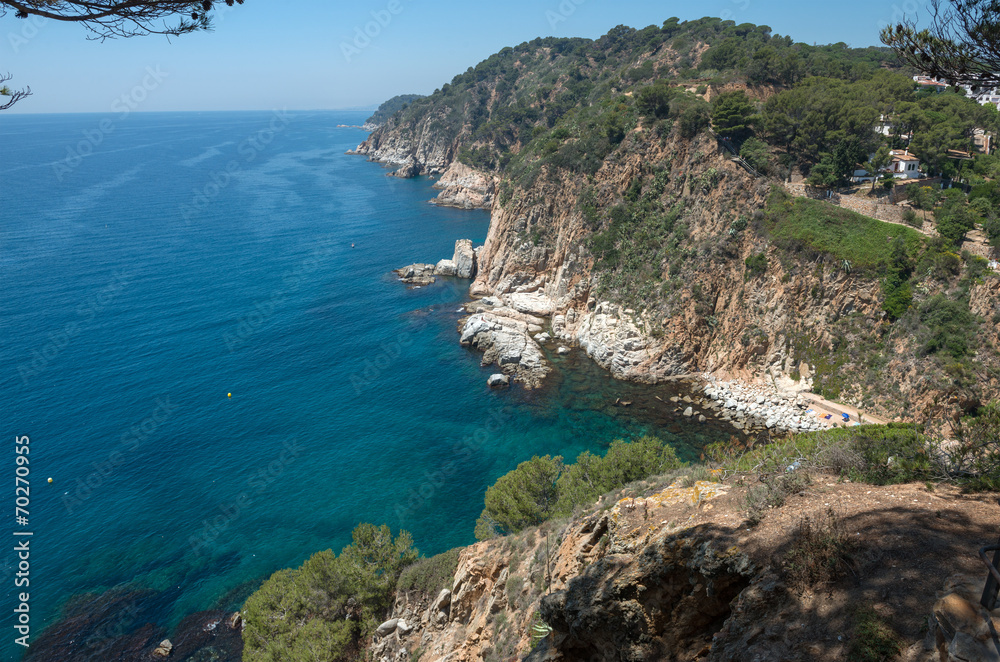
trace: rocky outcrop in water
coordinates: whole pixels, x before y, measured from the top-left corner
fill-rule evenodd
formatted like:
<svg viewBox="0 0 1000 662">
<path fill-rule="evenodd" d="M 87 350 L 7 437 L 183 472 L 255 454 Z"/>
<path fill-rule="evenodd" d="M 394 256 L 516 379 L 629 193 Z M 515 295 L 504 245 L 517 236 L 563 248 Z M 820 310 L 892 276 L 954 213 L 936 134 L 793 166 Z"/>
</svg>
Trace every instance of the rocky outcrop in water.
<svg viewBox="0 0 1000 662">
<path fill-rule="evenodd" d="M 396 168 L 398 176 L 411 177 L 423 174 L 443 174 L 455 159 L 458 147 L 455 139 L 441 134 L 435 127 L 434 117 L 436 113 L 430 113 L 423 118 L 404 135 L 394 131 L 399 116 L 391 118 L 356 148 L 347 153 L 367 156 L 370 161 L 377 161 Z"/>
<path fill-rule="evenodd" d="M 532 336 L 533 330 L 540 330 L 543 320 L 505 307 L 500 307 L 477 312 L 466 319 L 462 327 L 460 341 L 462 345 L 474 348 L 483 353 L 482 366 L 495 365 L 514 380 L 528 388 L 538 388 L 551 369 L 543 354 L 541 348 Z"/>
<path fill-rule="evenodd" d="M 448 276 L 469 279 L 475 277 L 477 265 L 477 251 L 473 249 L 471 240 L 465 239 L 456 240 L 454 253 L 452 259 L 442 259 L 436 264 L 416 263 L 394 270 L 402 282 L 414 286 L 422 286 L 433 284 L 438 276 Z"/>
</svg>

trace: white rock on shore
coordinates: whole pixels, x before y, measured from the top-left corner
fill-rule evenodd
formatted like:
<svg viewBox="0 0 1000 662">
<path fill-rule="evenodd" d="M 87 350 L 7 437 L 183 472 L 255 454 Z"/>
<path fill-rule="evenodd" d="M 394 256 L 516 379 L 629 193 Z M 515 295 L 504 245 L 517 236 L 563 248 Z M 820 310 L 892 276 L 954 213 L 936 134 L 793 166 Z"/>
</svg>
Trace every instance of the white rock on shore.
<svg viewBox="0 0 1000 662">
<path fill-rule="evenodd" d="M 467 239 L 456 240 L 453 257 L 449 259 L 442 259 L 436 264 L 415 263 L 394 271 L 404 283 L 415 285 L 428 285 L 434 283 L 436 276 L 446 276 L 470 279 L 475 277 L 477 269 L 477 250 L 473 248 L 471 240 Z"/>
<path fill-rule="evenodd" d="M 729 382 L 719 381 L 710 376 L 706 375 L 707 384 L 704 388 L 704 394 L 709 401 L 721 404 L 723 410 L 733 414 L 737 422 L 743 423 L 748 421 L 779 432 L 792 432 L 822 430 L 831 427 L 831 423 L 818 417 L 815 413 L 807 413 L 808 405 L 798 396 L 793 398 L 782 396 L 772 387 L 733 381 Z"/>
<path fill-rule="evenodd" d="M 528 328 L 531 321 L 504 315 L 502 309 L 473 314 L 466 321 L 462 329 L 460 341 L 462 345 L 471 346 L 483 352 L 482 365 L 496 364 L 501 370 L 529 389 L 538 387 L 550 369 L 539 346 L 531 336 Z"/>
</svg>

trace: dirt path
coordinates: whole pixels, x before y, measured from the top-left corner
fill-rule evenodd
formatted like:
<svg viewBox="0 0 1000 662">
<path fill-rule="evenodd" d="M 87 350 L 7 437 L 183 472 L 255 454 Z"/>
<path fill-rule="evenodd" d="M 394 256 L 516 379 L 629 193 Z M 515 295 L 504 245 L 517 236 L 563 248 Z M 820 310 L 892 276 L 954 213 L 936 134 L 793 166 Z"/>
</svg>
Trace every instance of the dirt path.
<svg viewBox="0 0 1000 662">
<path fill-rule="evenodd" d="M 851 422 L 883 424 L 888 423 L 889 419 L 870 414 L 854 407 L 829 401 L 814 393 L 803 392 L 800 397 L 809 402 L 810 408 L 825 415 L 830 414 L 834 417 L 830 419 L 843 426 L 842 413 L 848 413 Z"/>
</svg>

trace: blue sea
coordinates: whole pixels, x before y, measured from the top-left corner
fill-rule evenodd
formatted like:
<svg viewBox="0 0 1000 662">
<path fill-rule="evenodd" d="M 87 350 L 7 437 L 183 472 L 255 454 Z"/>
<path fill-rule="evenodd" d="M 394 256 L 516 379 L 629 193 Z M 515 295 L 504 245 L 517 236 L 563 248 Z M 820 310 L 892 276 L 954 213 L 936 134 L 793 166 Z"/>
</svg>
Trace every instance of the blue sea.
<svg viewBox="0 0 1000 662">
<path fill-rule="evenodd" d="M 573 458 L 583 450 L 600 451 L 616 438 L 655 433 L 671 440 L 685 459 L 695 458 L 704 444 L 730 435 L 721 425 L 683 426 L 665 403 L 671 391 L 616 382 L 576 351 L 565 357 L 551 356 L 557 370 L 543 390 L 490 392 L 477 354 L 459 346 L 457 330 L 469 283 L 447 279 L 427 288 L 407 289 L 389 271 L 410 263 L 451 257 L 455 239 L 486 240 L 489 213 L 434 207 L 432 180 L 387 178 L 384 167 L 344 153 L 367 137 L 357 126 L 368 113 L 317 112 L 0 116 L 0 197 L 0 426 L 3 430 L 0 503 L 0 587 L 0 656 L 19 660 L 23 649 L 14 643 L 20 592 L 29 592 L 31 643 L 75 596 L 125 588 L 144 591 L 144 618 L 169 633 L 187 614 L 211 608 L 233 609 L 273 571 L 299 564 L 317 550 L 343 548 L 357 523 L 366 521 L 409 530 L 426 556 L 469 543 L 487 485 L 522 461 L 543 453 Z M 15 520 L 16 439 L 28 436 L 30 493 L 25 522 Z M 13 546 L 30 538 L 29 588 L 15 588 L 19 560 Z M 615 406 L 618 397 L 635 402 L 632 407 Z"/>
</svg>

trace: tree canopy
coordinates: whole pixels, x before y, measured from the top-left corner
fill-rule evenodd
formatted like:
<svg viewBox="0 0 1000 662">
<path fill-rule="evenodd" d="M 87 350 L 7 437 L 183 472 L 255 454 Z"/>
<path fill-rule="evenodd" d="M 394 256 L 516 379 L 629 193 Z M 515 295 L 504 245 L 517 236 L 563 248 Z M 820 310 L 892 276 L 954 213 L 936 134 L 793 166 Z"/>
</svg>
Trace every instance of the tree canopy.
<svg viewBox="0 0 1000 662">
<path fill-rule="evenodd" d="M 81 24 L 98 39 L 158 34 L 174 36 L 198 30 L 211 29 L 211 14 L 215 4 L 214 0 L 202 0 L 194 2 L 187 0 L 0 0 L 0 17 L 11 11 L 20 19 L 36 16 L 48 19 Z M 224 0 L 226 5 L 243 4 L 243 0 Z M 160 20 L 173 20 L 173 24 L 156 25 Z"/>
<path fill-rule="evenodd" d="M 720 94 L 712 103 L 712 123 L 715 129 L 720 135 L 732 137 L 738 139 L 748 133 L 750 121 L 755 111 L 754 107 L 743 90 L 737 90 Z"/>
<path fill-rule="evenodd" d="M 248 662 L 310 662 L 314 660 L 354 660 L 363 645 L 363 637 L 372 633 L 391 606 L 393 592 L 402 569 L 416 561 L 418 556 L 409 533 L 402 531 L 394 539 L 387 525 L 360 524 L 352 532 L 353 541 L 337 556 L 330 550 L 316 553 L 297 569 L 286 569 L 275 573 L 245 603 L 244 660 Z"/>
<path fill-rule="evenodd" d="M 1000 86 L 1000 7 L 995 0 L 951 0 L 950 7 L 940 0 L 931 0 L 931 27 L 919 30 L 912 18 L 885 28 L 881 34 L 882 41 L 894 50 L 903 61 L 929 75 L 943 79 L 954 85 L 971 85 L 974 89 Z"/>
<path fill-rule="evenodd" d="M 578 456 L 575 464 L 564 465 L 562 457 L 536 456 L 500 478 L 486 492 L 483 511 L 476 525 L 475 534 L 478 539 L 487 539 L 499 535 L 506 535 L 539 524 L 553 516 L 571 513 L 576 506 L 591 503 L 600 496 L 634 481 L 682 467 L 673 449 L 660 439 L 646 436 L 632 442 L 616 439 L 603 457 L 586 451 Z"/>
<path fill-rule="evenodd" d="M 25 19 L 31 16 L 83 25 L 90 33 L 92 39 L 103 40 L 108 38 L 141 36 L 155 34 L 174 36 L 200 30 L 210 30 L 212 26 L 212 12 L 215 7 L 215 0 L 201 0 L 194 2 L 187 0 L 0 0 L 0 18 L 11 12 L 18 18 Z M 0 79 L 0 98 L 6 98 L 0 104 L 0 110 L 8 109 L 20 100 L 32 94 L 30 87 L 19 90 L 13 90 L 2 84 L 11 79 L 10 74 L 1 74 Z M 243 4 L 243 0 L 224 0 L 226 5 Z"/>
</svg>

